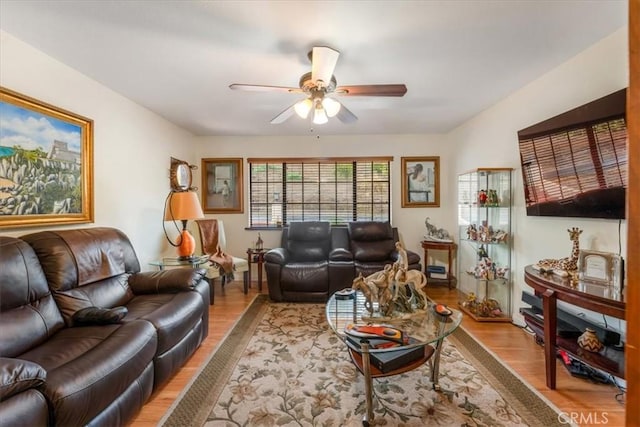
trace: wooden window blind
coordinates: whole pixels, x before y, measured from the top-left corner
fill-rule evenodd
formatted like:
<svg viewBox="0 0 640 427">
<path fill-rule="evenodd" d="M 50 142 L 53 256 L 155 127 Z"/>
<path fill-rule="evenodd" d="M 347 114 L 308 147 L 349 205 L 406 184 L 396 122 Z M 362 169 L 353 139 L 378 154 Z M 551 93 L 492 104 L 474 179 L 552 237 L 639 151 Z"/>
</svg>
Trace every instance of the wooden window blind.
<svg viewBox="0 0 640 427">
<path fill-rule="evenodd" d="M 365 220 L 375 220 L 386 221 L 390 220 L 390 162 L 394 159 L 388 157 L 356 159 L 334 158 L 248 159 L 249 169 L 250 228 L 276 228 L 286 225 L 292 221 L 328 221 L 334 225 L 343 225 L 350 221 Z"/>
<path fill-rule="evenodd" d="M 520 140 L 520 150 L 527 206 L 534 204 L 555 201 L 561 202 L 593 190 L 627 187 L 627 131 L 624 117 L 618 117 L 585 124 L 581 127 L 559 130 L 549 134 Z"/>
</svg>

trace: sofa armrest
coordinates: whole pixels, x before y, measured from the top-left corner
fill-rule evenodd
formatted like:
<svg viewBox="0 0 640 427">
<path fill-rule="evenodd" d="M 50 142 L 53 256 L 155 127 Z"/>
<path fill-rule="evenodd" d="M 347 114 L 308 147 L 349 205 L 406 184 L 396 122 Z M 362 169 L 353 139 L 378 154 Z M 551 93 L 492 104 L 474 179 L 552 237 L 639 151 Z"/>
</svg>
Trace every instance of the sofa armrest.
<svg viewBox="0 0 640 427">
<path fill-rule="evenodd" d="M 344 248 L 337 248 L 332 250 L 329 254 L 329 260 L 332 261 L 353 261 L 353 254 L 348 250 Z"/>
<path fill-rule="evenodd" d="M 289 252 L 284 248 L 274 248 L 265 253 L 264 258 L 265 263 L 271 263 L 280 265 L 284 265 L 289 262 L 289 257 L 290 259 Z"/>
<path fill-rule="evenodd" d="M 420 262 L 420 257 L 417 253 L 410 250 L 405 250 L 407 256 L 407 260 L 408 264 L 411 264 Z M 399 257 L 399 253 L 396 249 L 394 251 L 390 253 L 390 259 L 394 261 L 398 261 Z"/>
<path fill-rule="evenodd" d="M 419 254 L 415 252 L 408 250 L 406 250 L 407 254 L 407 260 L 409 265 L 415 264 L 419 264 L 421 260 Z"/>
<path fill-rule="evenodd" d="M 46 381 L 46 372 L 44 368 L 38 364 L 27 360 L 12 358 L 0 357 L 0 401 L 6 400 L 7 398 L 29 389 L 41 386 Z"/>
<path fill-rule="evenodd" d="M 206 269 L 178 268 L 176 269 L 148 272 L 140 272 L 132 274 L 129 278 L 128 282 L 134 294 L 139 294 L 175 293 L 195 290 L 197 284 L 206 278 Z"/>
</svg>

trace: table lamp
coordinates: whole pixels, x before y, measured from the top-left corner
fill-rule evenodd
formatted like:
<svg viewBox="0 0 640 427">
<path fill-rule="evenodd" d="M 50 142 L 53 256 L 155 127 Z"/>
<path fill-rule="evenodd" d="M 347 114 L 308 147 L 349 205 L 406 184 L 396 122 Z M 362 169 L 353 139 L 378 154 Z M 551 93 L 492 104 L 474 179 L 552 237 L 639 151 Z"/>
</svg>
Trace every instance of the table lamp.
<svg viewBox="0 0 640 427">
<path fill-rule="evenodd" d="M 204 216 L 197 194 L 191 191 L 183 191 L 179 192 L 171 192 L 168 197 L 166 203 L 164 221 L 172 221 L 181 220 L 183 227 L 180 236 L 179 243 L 175 244 L 170 241 L 172 245 L 177 247 L 178 258 L 181 260 L 187 260 L 192 258 L 195 250 L 195 239 L 187 229 L 187 224 L 188 220 L 204 218 Z"/>
</svg>

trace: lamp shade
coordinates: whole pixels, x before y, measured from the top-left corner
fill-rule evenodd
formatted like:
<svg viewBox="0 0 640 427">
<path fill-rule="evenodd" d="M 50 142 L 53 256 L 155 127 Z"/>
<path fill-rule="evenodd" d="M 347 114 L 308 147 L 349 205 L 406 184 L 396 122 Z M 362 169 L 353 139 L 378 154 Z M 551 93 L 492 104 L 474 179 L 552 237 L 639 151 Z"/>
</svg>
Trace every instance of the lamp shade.
<svg viewBox="0 0 640 427">
<path fill-rule="evenodd" d="M 191 191 L 185 191 L 181 192 L 172 192 L 167 201 L 167 205 L 165 211 L 165 221 L 180 220 L 190 220 L 204 218 L 204 216 L 197 194 Z"/>
<path fill-rule="evenodd" d="M 322 102 L 322 104 L 325 110 L 328 117 L 334 117 L 339 111 L 341 107 L 341 104 L 337 101 L 331 98 L 327 97 L 325 97 Z"/>
<path fill-rule="evenodd" d="M 294 109 L 297 115 L 302 118 L 307 118 L 308 115 L 313 105 L 312 100 L 308 98 L 299 102 L 294 105 Z"/>
<path fill-rule="evenodd" d="M 318 125 L 327 123 L 328 121 L 327 115 L 321 103 L 317 103 L 315 108 L 314 110 L 314 114 L 313 123 Z"/>
</svg>

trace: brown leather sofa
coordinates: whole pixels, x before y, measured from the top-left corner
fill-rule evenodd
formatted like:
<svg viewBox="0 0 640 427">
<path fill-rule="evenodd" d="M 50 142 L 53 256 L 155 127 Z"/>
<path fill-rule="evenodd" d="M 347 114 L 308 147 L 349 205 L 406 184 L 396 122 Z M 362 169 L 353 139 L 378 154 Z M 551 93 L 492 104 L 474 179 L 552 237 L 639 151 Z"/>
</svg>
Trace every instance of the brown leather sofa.
<svg viewBox="0 0 640 427">
<path fill-rule="evenodd" d="M 359 274 L 367 275 L 383 269 L 385 264 L 392 264 L 398 260 L 398 253 L 394 244 L 399 241 L 398 230 L 388 222 L 372 221 L 361 221 L 348 223 L 346 227 L 332 227 L 328 221 L 306 221 L 304 222 L 292 222 L 282 230 L 281 247 L 272 249 L 265 254 L 264 259 L 270 298 L 274 301 L 313 302 L 325 302 L 335 291 L 351 286 L 354 278 Z M 419 254 L 407 250 L 408 265 L 410 269 L 421 270 Z"/>
<path fill-rule="evenodd" d="M 17 238 L 0 236 L 0 402 L 1 425 L 56 426 L 122 426 L 133 418 L 154 390 L 166 381 L 193 353 L 208 333 L 209 285 L 204 279 L 205 270 L 181 269 L 141 273 L 139 263 L 129 239 L 117 229 L 100 228 L 40 232 Z M 117 322 L 112 318 L 79 318 L 78 314 L 90 307 L 106 309 L 126 307 L 126 316 Z"/>
</svg>

